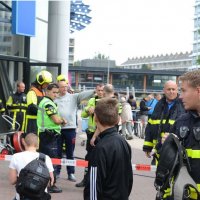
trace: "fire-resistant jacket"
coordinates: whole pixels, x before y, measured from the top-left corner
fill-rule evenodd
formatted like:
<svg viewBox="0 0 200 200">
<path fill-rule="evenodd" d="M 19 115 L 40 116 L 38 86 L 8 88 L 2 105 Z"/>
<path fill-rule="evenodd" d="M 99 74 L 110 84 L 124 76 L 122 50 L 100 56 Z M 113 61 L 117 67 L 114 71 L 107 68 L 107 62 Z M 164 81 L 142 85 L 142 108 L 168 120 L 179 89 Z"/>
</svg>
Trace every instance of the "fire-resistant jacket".
<svg viewBox="0 0 200 200">
<path fill-rule="evenodd" d="M 97 144 L 94 149 L 91 153 L 91 158 L 89 162 L 89 171 L 84 192 L 84 200 L 128 200 L 132 188 L 133 180 L 133 176 L 131 160 L 131 148 L 125 140 L 117 131 L 115 127 L 106 130 L 102 132 L 99 136 L 100 140 Z"/>
<path fill-rule="evenodd" d="M 145 135 L 145 139 L 143 147 L 143 151 L 147 152 L 151 152 L 153 148 L 157 148 L 154 150 L 158 150 L 161 138 L 165 132 L 171 132 L 171 131 L 176 119 L 182 114 L 186 112 L 185 111 L 181 100 L 177 97 L 172 103 L 170 108 L 170 104 L 167 103 L 166 98 L 167 97 L 163 97 L 157 104 L 152 115 L 151 116 L 148 121 L 148 124 L 146 128 Z"/>
<path fill-rule="evenodd" d="M 25 119 L 27 107 L 26 94 L 24 93 L 20 93 L 16 92 L 16 93 L 9 97 L 6 103 L 6 106 L 10 116 L 13 119 L 12 128 L 14 130 L 18 128 L 16 124 L 17 121 L 20 125 L 20 130 L 24 131 L 25 125 Z"/>
<path fill-rule="evenodd" d="M 182 143 L 186 150 L 189 161 L 190 167 L 191 167 L 191 171 L 189 172 L 191 176 L 196 183 L 198 188 L 199 193 L 200 191 L 200 142 L 200 117 L 197 113 L 193 111 L 189 111 L 189 112 L 181 116 L 175 123 L 173 132 L 177 135 L 179 139 L 183 141 Z M 191 199 L 197 199 L 197 198 L 194 192 L 192 192 L 191 197 Z M 184 139 L 183 135 L 185 135 Z"/>
<path fill-rule="evenodd" d="M 38 106 L 44 95 L 44 92 L 38 89 L 36 85 L 32 85 L 28 93 L 27 94 L 27 104 L 28 108 L 27 109 L 26 120 L 26 124 L 25 131 L 29 133 L 30 132 L 37 133 L 37 126 L 36 122 L 37 116 Z"/>
</svg>

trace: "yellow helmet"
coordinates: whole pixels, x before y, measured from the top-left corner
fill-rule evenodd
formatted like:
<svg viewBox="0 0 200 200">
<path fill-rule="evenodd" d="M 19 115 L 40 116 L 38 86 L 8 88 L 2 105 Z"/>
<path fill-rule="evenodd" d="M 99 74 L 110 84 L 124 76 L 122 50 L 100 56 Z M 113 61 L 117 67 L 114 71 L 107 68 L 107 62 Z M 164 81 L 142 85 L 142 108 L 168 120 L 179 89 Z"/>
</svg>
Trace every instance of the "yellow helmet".
<svg viewBox="0 0 200 200">
<path fill-rule="evenodd" d="M 57 76 L 57 81 L 65 81 L 68 85 L 68 80 L 66 76 L 62 74 L 61 74 Z"/>
<path fill-rule="evenodd" d="M 40 72 L 36 75 L 36 82 L 37 80 L 38 84 L 43 85 L 45 83 L 51 83 L 53 81 L 52 76 L 53 75 L 49 72 L 44 70 Z"/>
</svg>

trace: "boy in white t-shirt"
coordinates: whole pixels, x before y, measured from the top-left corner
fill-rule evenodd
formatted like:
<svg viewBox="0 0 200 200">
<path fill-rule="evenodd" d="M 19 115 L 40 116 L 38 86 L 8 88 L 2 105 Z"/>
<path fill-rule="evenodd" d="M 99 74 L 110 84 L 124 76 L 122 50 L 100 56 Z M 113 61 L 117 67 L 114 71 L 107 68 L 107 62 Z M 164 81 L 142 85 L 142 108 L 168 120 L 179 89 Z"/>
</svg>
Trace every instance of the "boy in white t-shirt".
<svg viewBox="0 0 200 200">
<path fill-rule="evenodd" d="M 30 133 L 26 135 L 25 138 L 22 138 L 22 142 L 25 148 L 25 151 L 23 152 L 17 153 L 13 155 L 9 166 L 9 179 L 11 184 L 14 185 L 16 184 L 17 178 L 18 177 L 21 170 L 22 169 L 29 163 L 33 160 L 39 157 L 39 153 L 36 151 L 38 148 L 38 139 L 37 135 L 33 134 L 34 133 Z M 51 185 L 53 184 L 54 180 L 53 172 L 54 170 L 50 157 L 46 155 L 46 159 L 45 161 L 50 174 L 51 180 Z M 19 194 L 17 192 L 16 195 L 15 200 L 20 200 Z"/>
</svg>

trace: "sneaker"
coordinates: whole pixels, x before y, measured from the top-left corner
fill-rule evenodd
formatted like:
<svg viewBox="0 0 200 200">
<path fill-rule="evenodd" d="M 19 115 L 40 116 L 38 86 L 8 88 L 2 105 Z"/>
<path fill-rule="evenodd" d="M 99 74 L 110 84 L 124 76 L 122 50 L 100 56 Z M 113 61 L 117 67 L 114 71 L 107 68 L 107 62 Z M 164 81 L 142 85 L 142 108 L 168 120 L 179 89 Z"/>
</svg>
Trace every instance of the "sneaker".
<svg viewBox="0 0 200 200">
<path fill-rule="evenodd" d="M 55 185 L 52 186 L 48 187 L 48 192 L 51 193 L 61 193 L 62 191 L 63 190 Z"/>
<path fill-rule="evenodd" d="M 79 183 L 75 184 L 76 187 L 85 187 L 85 180 L 84 179 Z"/>
<path fill-rule="evenodd" d="M 126 139 L 128 140 L 132 140 L 134 138 L 132 136 L 128 135 L 126 135 Z"/>
<path fill-rule="evenodd" d="M 68 176 L 68 180 L 74 182 L 76 182 L 76 178 L 75 178 L 74 174 L 69 174 Z"/>
</svg>

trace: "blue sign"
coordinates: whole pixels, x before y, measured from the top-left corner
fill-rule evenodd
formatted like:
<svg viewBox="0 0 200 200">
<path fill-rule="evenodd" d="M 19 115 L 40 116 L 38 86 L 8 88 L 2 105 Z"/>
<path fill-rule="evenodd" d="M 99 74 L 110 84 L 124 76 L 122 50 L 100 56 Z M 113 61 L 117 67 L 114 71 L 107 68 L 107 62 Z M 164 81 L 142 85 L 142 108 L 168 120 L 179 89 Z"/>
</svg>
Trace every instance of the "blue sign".
<svg viewBox="0 0 200 200">
<path fill-rule="evenodd" d="M 36 16 L 36 2 L 35 0 L 27 1 L 18 0 L 14 0 L 13 2 L 12 0 L 12 33 L 15 34 L 27 36 L 35 36 L 35 32 Z"/>
</svg>

